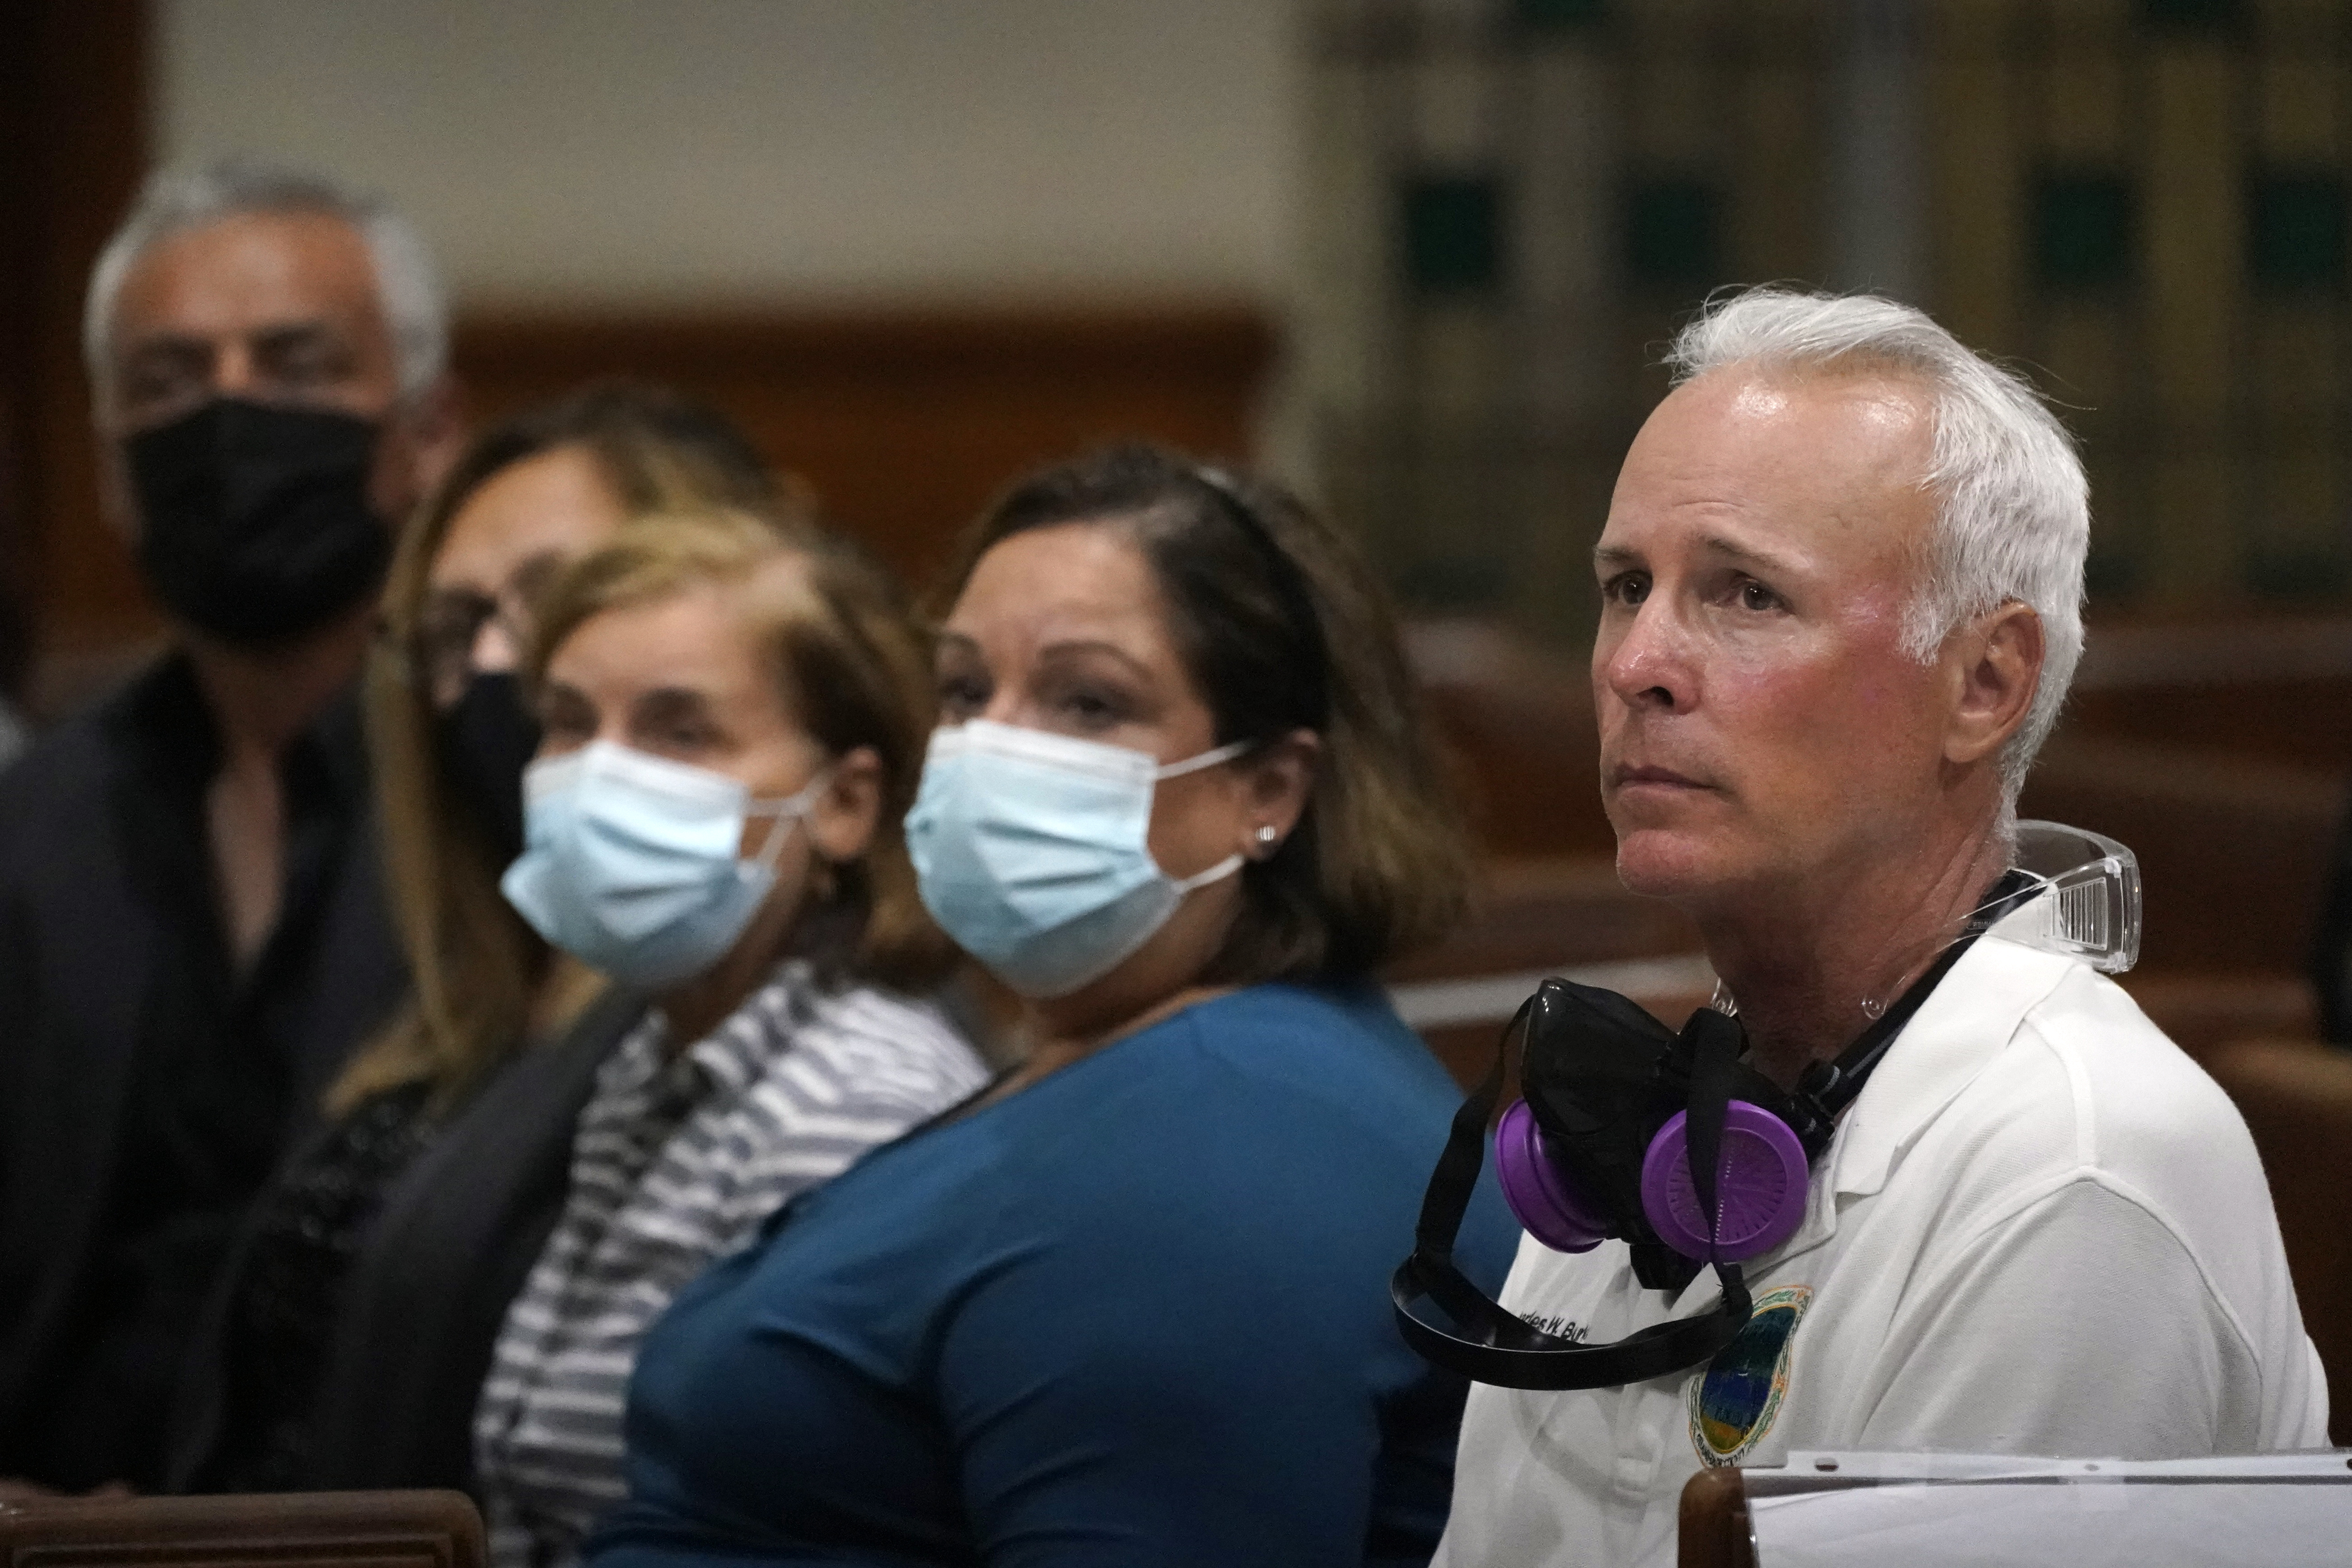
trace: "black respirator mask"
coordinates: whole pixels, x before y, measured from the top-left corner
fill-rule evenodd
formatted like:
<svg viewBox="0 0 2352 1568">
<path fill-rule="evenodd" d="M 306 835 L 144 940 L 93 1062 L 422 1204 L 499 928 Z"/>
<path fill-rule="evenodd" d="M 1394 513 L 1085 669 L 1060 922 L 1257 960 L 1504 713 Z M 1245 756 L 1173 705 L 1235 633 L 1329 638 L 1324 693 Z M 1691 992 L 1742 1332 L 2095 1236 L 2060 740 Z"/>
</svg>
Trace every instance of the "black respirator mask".
<svg viewBox="0 0 2352 1568">
<path fill-rule="evenodd" d="M 394 550 L 392 531 L 373 510 L 367 492 L 379 426 L 349 414 L 220 397 L 164 426 L 129 437 L 122 447 L 142 521 L 136 556 L 148 584 L 176 617 L 226 642 L 262 647 L 297 637 L 334 619 L 377 591 Z"/>
<path fill-rule="evenodd" d="M 1505 1030 L 1493 1069 L 1460 1110 L 1426 1194 L 1413 1251 L 1391 1277 L 1391 1297 L 1403 1337 L 1426 1359 L 1482 1383 L 1544 1391 L 1612 1386 L 1664 1376 L 1706 1361 L 1733 1340 L 1752 1311 L 1739 1264 L 1781 1247 L 1804 1221 L 1812 1164 L 1830 1145 L 1836 1123 L 1909 1020 L 1975 940 L 1999 923 L 2004 937 L 2084 959 L 2110 973 L 2130 966 L 2138 947 L 2138 878 L 2132 852 L 2111 840 L 2051 823 L 2019 824 L 2020 861 L 1921 975 L 1832 1061 L 1812 1063 L 1788 1092 L 1747 1064 L 1744 1027 L 1731 1012 L 1701 1007 L 1677 1035 L 1622 994 L 1556 978 L 1546 980 Z M 1482 1167 L 1486 1135 L 1514 1040 L 1519 1047 L 1523 1097 L 1506 1110 L 1494 1133 L 1499 1186 L 1517 1219 L 1539 1244 L 1578 1253 L 1612 1238 L 1627 1243 L 1635 1276 L 1644 1289 L 1678 1292 L 1710 1264 L 1722 1282 L 1722 1300 L 1711 1311 L 1655 1325 L 1613 1343 L 1586 1344 L 1550 1332 L 1507 1311 L 1463 1276 L 1451 1253 Z M 1443 1329 L 1414 1310 L 1430 1298 L 1454 1324 Z M 2065 861 L 2056 873 L 2028 868 L 2033 862 Z"/>
</svg>

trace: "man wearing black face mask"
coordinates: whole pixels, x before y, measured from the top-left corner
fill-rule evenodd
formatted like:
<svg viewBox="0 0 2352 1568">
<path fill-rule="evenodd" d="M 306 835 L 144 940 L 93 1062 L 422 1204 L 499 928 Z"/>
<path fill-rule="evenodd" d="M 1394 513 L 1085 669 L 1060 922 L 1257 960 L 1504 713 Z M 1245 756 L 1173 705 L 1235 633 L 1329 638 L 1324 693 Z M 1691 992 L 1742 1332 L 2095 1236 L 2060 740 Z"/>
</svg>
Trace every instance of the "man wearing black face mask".
<svg viewBox="0 0 2352 1568">
<path fill-rule="evenodd" d="M 52 733 L 0 783 L 0 1475 L 63 1489 L 159 1482 L 163 1423 L 186 1331 L 242 1210 L 347 1055 L 398 997 L 403 978 L 381 904 L 356 711 L 350 699 L 397 524 L 451 455 L 457 438 L 440 301 L 422 245 L 381 205 L 309 175 L 233 162 L 151 182 L 92 274 L 85 344 L 110 486 L 143 577 L 172 621 L 173 650 L 112 700 Z"/>
</svg>

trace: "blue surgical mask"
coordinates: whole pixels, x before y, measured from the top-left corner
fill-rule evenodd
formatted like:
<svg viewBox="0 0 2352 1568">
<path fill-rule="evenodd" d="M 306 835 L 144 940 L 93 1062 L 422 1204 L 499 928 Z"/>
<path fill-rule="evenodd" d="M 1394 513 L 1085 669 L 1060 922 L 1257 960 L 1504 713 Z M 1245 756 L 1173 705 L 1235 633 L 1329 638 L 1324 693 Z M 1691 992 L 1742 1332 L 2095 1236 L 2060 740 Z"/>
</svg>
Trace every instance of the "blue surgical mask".
<svg viewBox="0 0 2352 1568">
<path fill-rule="evenodd" d="M 658 987 L 702 972 L 731 950 L 773 887 L 775 858 L 824 782 L 822 773 L 798 794 L 780 800 L 754 801 L 744 784 L 730 776 L 598 741 L 576 751 L 531 763 L 524 777 L 526 849 L 502 878 L 501 890 L 524 919 L 550 942 L 623 983 Z M 738 853 L 747 818 L 772 818 L 772 826 L 755 857 L 746 859 Z"/>
<path fill-rule="evenodd" d="M 1233 875 L 1244 863 L 1238 853 L 1190 878 L 1171 879 L 1153 860 L 1147 843 L 1156 782 L 1223 762 L 1249 749 L 1241 742 L 1164 766 L 1147 752 L 974 719 L 935 732 L 906 833 L 923 902 L 948 934 L 1017 994 L 1042 998 L 1068 994 L 1110 971 L 1160 931 L 1190 890 Z"/>
</svg>

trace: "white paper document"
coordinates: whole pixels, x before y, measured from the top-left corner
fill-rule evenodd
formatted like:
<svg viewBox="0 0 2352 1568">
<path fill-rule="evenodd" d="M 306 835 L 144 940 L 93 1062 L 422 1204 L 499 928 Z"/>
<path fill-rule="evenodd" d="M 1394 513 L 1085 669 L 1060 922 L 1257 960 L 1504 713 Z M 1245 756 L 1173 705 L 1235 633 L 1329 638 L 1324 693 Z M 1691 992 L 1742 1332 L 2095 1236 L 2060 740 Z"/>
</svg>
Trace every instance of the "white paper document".
<svg viewBox="0 0 2352 1568">
<path fill-rule="evenodd" d="M 2177 1461 L 2057 1460 L 1966 1456 L 1791 1454 L 1786 1469 L 1747 1472 L 1749 1516 L 1759 1568 L 2166 1568 L 2223 1563 L 2235 1568 L 2342 1568 L 2352 1562 L 2352 1454 L 2319 1452 Z"/>
</svg>

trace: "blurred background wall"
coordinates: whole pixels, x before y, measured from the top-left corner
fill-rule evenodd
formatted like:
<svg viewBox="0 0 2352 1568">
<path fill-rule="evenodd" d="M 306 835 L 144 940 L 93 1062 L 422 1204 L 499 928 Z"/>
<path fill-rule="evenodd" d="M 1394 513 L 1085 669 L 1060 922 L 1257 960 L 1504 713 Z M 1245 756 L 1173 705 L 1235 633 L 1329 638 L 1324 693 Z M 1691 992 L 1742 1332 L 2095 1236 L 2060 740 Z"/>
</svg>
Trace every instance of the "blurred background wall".
<svg viewBox="0 0 2352 1568">
<path fill-rule="evenodd" d="M 252 148 L 286 149 L 393 193 L 430 234 L 467 310 L 767 304 L 778 297 L 849 300 L 1056 299 L 1064 294 L 1217 294 L 1271 300 L 1287 292 L 1297 180 L 1296 7 L 1280 0 L 161 0 L 152 54 L 155 149 L 171 161 Z"/>
</svg>

